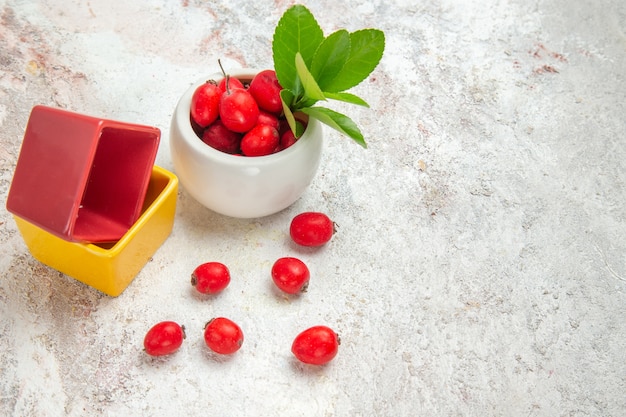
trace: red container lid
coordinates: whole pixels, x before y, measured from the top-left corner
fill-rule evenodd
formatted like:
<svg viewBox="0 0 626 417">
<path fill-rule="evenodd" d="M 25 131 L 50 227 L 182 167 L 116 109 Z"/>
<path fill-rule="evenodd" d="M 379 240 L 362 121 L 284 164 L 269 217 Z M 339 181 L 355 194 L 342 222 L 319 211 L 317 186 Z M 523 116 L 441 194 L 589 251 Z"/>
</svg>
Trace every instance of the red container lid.
<svg viewBox="0 0 626 417">
<path fill-rule="evenodd" d="M 119 240 L 135 222 L 140 215 L 160 139 L 160 132 L 158 128 L 103 119 L 79 114 L 60 109 L 36 105 L 32 110 L 25 133 L 7 201 L 7 211 L 66 240 L 84 242 L 106 242 Z"/>
</svg>

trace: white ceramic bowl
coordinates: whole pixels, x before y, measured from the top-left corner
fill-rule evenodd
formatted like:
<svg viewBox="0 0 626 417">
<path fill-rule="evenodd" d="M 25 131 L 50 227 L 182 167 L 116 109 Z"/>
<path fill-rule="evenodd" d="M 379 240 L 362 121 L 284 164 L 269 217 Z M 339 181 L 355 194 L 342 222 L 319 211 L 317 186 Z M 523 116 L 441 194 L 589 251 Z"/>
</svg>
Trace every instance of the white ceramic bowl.
<svg viewBox="0 0 626 417">
<path fill-rule="evenodd" d="M 271 155 L 256 157 L 237 156 L 221 152 L 204 143 L 193 130 L 190 121 L 190 104 L 194 90 L 208 79 L 221 79 L 222 75 L 217 73 L 195 83 L 182 95 L 173 114 L 170 132 L 170 149 L 175 172 L 185 190 L 195 199 L 207 208 L 224 215 L 240 218 L 253 218 L 265 216 L 279 212 L 294 203 L 306 190 L 314 177 L 319 165 L 323 142 L 321 122 L 310 118 L 305 133 L 296 143 L 284 150 Z M 250 81 L 259 70 L 244 69 L 230 71 L 230 76 Z"/>
</svg>

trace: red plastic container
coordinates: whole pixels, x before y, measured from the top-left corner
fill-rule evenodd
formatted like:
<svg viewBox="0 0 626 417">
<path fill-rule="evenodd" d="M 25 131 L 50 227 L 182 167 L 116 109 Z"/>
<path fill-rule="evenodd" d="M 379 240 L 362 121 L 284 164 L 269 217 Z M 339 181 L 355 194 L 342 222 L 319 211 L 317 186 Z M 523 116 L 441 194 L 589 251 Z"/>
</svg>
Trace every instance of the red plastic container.
<svg viewBox="0 0 626 417">
<path fill-rule="evenodd" d="M 161 135 L 159 128 L 121 122 L 88 116 L 45 106 L 35 106 L 31 112 L 7 201 L 7 211 L 51 233 L 69 241 L 86 242 L 112 242 L 121 238 L 140 216 Z"/>
</svg>

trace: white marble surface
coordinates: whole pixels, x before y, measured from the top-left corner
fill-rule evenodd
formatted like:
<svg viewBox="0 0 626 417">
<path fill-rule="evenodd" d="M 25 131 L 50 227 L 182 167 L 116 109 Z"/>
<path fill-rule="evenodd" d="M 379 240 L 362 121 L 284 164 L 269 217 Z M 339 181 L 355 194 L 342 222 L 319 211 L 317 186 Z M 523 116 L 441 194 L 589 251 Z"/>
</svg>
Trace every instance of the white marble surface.
<svg viewBox="0 0 626 417">
<path fill-rule="evenodd" d="M 327 33 L 338 28 L 378 27 L 387 33 L 387 52 L 374 75 L 356 90 L 373 108 L 345 110 L 363 127 L 370 149 L 364 150 L 328 129 L 320 172 L 303 198 L 283 213 L 257 220 L 234 220 L 210 213 L 181 190 L 173 233 L 120 298 L 108 298 L 32 259 L 3 203 L 0 214 L 0 415 L 27 416 L 217 415 L 234 416 L 623 416 L 626 411 L 626 146 L 626 25 L 626 3 L 620 0 L 574 2 L 562 0 L 410 1 L 305 1 Z M 156 163 L 171 170 L 168 143 L 169 120 L 178 97 L 192 81 L 215 70 L 218 57 L 229 67 L 271 67 L 270 43 L 274 25 L 291 1 L 249 2 L 241 0 L 53 1 L 0 0 L 0 196 L 5 201 L 29 112 L 34 104 L 52 105 L 99 116 L 158 126 L 164 133 Z M 342 336 L 341 352 L 328 367 L 312 368 L 296 365 L 289 351 L 292 338 L 306 326 L 321 323 L 334 327 Z M 302 251 L 289 244 L 286 232 L 291 217 L 304 210 L 326 211 L 340 226 L 331 244 L 319 251 Z M 313 270 L 310 291 L 299 299 L 283 299 L 272 290 L 268 271 L 276 257 L 299 255 Z M 226 315 L 239 322 L 247 337 L 241 351 L 227 360 L 208 355 L 201 338 L 203 324 L 214 315 Z M 142 338 L 151 325 L 167 318 L 186 324 L 188 337 L 179 353 L 156 361 L 142 353 Z M 205 260 L 219 260 L 230 266 L 234 282 L 221 296 L 210 299 L 195 296 L 188 282 L 191 270 Z"/>
</svg>

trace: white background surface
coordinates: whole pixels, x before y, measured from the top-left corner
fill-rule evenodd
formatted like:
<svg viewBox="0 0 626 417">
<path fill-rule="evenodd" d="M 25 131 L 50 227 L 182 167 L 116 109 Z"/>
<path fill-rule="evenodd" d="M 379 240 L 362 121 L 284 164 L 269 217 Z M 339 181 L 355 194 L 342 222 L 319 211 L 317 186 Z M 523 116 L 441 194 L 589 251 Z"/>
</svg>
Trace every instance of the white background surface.
<svg viewBox="0 0 626 417">
<path fill-rule="evenodd" d="M 203 208 L 180 189 L 174 232 L 120 298 L 108 298 L 32 259 L 3 203 L 0 216 L 0 414 L 20 416 L 220 415 L 227 416 L 623 416 L 626 409 L 626 220 L 625 199 L 626 7 L 622 1 L 506 0 L 424 2 L 420 1 L 305 1 L 325 31 L 374 27 L 385 30 L 388 45 L 382 63 L 369 79 L 353 91 L 369 101 L 372 109 L 342 108 L 361 125 L 370 147 L 365 151 L 328 128 L 320 171 L 306 195 L 283 213 L 257 220 L 226 219 Z M 0 0 L 0 194 L 5 202 L 28 114 L 34 104 L 44 104 L 109 118 L 158 126 L 163 132 L 157 163 L 169 170 L 168 123 L 179 96 L 197 78 L 215 71 L 218 57 L 229 67 L 271 68 L 271 38 L 275 24 L 291 1 L 42 1 Z M 342 334 L 339 356 L 326 368 L 299 366 L 290 355 L 291 340 L 302 328 L 326 323 Z M 301 250 L 290 244 L 286 231 L 291 218 L 303 210 L 325 211 L 339 226 L 332 242 L 321 250 Z M 301 257 L 313 272 L 308 294 L 287 299 L 274 292 L 268 272 L 276 258 L 288 255 Z M 217 314 L 239 322 L 246 336 L 242 350 L 228 359 L 208 354 L 202 339 L 203 324 Z M 151 325 L 166 318 L 185 324 L 188 337 L 177 355 L 153 360 L 142 352 L 142 338 Z M 219 260 L 231 267 L 232 285 L 217 298 L 195 296 L 188 279 L 197 263 Z"/>
</svg>

